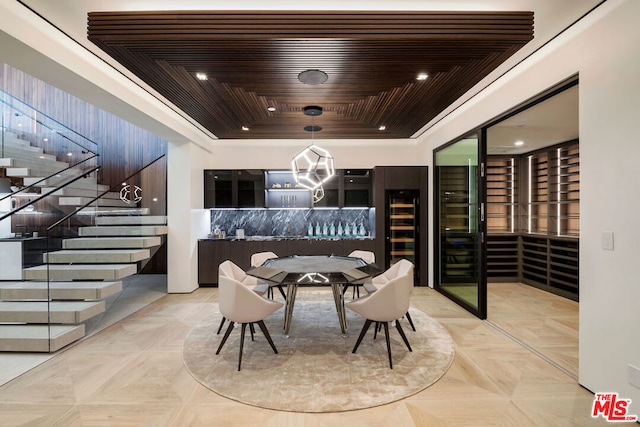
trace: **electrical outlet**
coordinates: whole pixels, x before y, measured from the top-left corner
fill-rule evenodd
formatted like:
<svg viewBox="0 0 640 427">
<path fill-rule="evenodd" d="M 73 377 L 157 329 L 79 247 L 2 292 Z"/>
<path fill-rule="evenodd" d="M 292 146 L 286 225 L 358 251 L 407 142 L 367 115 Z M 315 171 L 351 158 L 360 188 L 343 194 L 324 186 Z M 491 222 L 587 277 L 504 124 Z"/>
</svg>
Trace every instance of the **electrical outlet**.
<svg viewBox="0 0 640 427">
<path fill-rule="evenodd" d="M 640 388 L 640 368 L 634 366 L 628 363 L 627 370 L 628 382 L 632 385 L 638 388 Z"/>
</svg>

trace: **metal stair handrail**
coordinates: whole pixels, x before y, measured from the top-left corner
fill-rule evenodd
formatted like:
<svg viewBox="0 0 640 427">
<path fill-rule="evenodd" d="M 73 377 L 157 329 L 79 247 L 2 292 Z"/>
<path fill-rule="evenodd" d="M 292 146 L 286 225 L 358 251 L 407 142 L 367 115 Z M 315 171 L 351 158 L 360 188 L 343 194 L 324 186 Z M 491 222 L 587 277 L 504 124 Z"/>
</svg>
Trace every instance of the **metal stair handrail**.
<svg viewBox="0 0 640 427">
<path fill-rule="evenodd" d="M 70 184 L 80 179 L 85 177 L 85 176 L 98 170 L 102 167 L 100 166 L 96 166 L 82 174 L 79 175 L 71 180 L 68 181 L 63 184 L 58 186 L 50 192 L 42 194 L 36 198 L 32 199 L 27 203 L 11 211 L 0 217 L 0 221 L 4 220 L 4 219 L 9 217 L 31 205 L 47 197 L 52 193 L 66 187 Z"/>
<path fill-rule="evenodd" d="M 67 167 L 67 168 L 61 170 L 53 173 L 27 186 L 25 186 L 16 191 L 9 194 L 1 198 L 0 197 L 0 201 L 13 196 L 19 193 L 37 186 L 38 184 L 75 167 L 89 160 L 99 157 L 99 154 L 94 154 L 94 155 Z M 89 171 L 91 172 L 82 173 L 81 176 L 85 176 L 93 171 Z M 60 188 L 57 188 L 55 191 Z M 24 206 L 28 206 L 30 204 Z"/>
<path fill-rule="evenodd" d="M 70 213 L 65 216 L 46 228 L 47 233 L 48 232 L 63 222 L 75 215 L 83 209 L 87 207 L 102 197 L 106 194 L 118 188 L 118 185 L 114 185 L 80 207 L 76 209 L 76 211 Z M 159 160 L 167 155 L 163 154 L 157 158 L 135 172 L 131 174 L 121 181 L 124 182 L 137 175 L 141 172 L 146 169 Z"/>
</svg>

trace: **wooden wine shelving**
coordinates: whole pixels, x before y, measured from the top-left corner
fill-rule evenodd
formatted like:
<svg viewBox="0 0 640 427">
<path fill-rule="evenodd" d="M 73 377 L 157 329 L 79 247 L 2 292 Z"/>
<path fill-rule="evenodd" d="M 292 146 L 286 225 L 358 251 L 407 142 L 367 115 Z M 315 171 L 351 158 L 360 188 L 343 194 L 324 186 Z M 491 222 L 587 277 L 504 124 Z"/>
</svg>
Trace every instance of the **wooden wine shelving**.
<svg viewBox="0 0 640 427">
<path fill-rule="evenodd" d="M 518 281 L 576 300 L 579 293 L 579 201 L 580 197 L 579 182 L 579 145 L 577 140 L 531 154 L 518 157 L 490 156 L 487 160 L 487 277 L 489 281 Z"/>
</svg>

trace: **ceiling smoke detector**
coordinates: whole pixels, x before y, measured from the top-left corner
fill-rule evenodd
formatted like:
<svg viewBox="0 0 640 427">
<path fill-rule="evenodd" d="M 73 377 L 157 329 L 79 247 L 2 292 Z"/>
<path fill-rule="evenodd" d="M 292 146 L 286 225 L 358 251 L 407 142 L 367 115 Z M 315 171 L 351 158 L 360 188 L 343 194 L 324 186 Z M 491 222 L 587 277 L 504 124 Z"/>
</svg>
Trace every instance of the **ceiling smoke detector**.
<svg viewBox="0 0 640 427">
<path fill-rule="evenodd" d="M 320 70 L 314 69 L 306 70 L 298 74 L 298 79 L 301 83 L 309 85 L 319 85 L 325 83 L 328 79 L 328 75 L 324 72 Z"/>
</svg>

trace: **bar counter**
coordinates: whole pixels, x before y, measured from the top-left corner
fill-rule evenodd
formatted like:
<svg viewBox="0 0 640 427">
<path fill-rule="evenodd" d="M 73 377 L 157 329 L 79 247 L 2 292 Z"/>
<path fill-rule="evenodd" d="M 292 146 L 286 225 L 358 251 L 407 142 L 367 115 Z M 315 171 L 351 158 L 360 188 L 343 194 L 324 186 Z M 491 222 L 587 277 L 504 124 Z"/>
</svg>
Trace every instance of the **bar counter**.
<svg viewBox="0 0 640 427">
<path fill-rule="evenodd" d="M 254 252 L 272 251 L 279 256 L 298 255 L 349 255 L 354 249 L 374 251 L 375 238 L 370 237 L 356 238 L 310 238 L 306 236 L 248 236 L 244 239 L 238 239 L 232 236 L 224 239 L 203 238 L 198 241 L 198 265 L 199 285 L 204 286 L 216 286 L 218 281 L 218 267 L 220 263 L 228 259 L 235 263 L 246 271 L 250 266 L 250 257 Z"/>
</svg>

